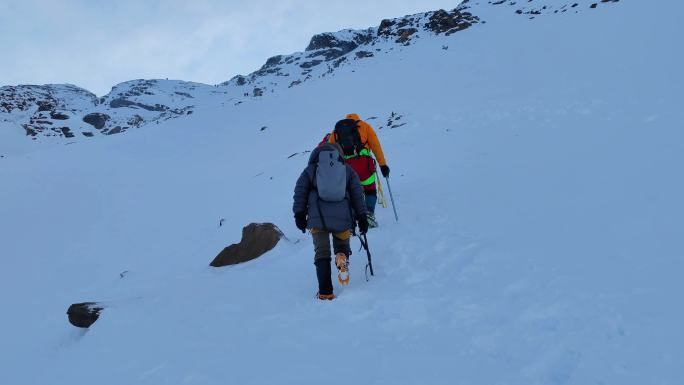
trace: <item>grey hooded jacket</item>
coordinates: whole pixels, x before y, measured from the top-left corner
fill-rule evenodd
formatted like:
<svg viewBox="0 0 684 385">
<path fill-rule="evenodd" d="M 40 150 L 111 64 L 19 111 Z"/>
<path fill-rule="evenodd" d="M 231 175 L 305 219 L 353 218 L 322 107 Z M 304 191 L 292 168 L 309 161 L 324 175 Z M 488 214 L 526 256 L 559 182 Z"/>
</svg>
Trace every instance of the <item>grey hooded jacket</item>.
<svg viewBox="0 0 684 385">
<path fill-rule="evenodd" d="M 367 214 L 363 189 L 356 173 L 350 166 L 346 164 L 347 174 L 347 193 L 345 199 L 340 202 L 327 202 L 319 199 L 317 192 L 314 188 L 313 183 L 315 176 L 316 163 L 320 152 L 324 148 L 328 149 L 332 148 L 339 151 L 337 147 L 331 144 L 325 144 L 318 147 L 311 153 L 308 164 L 298 179 L 295 187 L 293 213 L 307 213 L 307 228 L 339 232 L 352 229 L 354 224 L 354 217 Z"/>
</svg>

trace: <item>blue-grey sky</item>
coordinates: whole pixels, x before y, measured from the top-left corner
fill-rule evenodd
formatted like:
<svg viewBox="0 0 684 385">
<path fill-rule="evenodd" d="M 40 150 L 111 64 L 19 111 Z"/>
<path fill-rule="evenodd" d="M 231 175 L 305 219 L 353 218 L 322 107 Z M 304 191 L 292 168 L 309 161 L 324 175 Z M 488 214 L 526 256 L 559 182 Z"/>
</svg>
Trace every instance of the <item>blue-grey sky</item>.
<svg viewBox="0 0 684 385">
<path fill-rule="evenodd" d="M 81 0 L 0 0 L 0 85 L 60 83 L 72 83 L 88 89 L 99 95 L 107 93 L 113 85 L 123 81 L 140 78 L 171 78 L 215 84 L 227 80 L 237 74 L 245 74 L 257 69 L 271 56 L 304 50 L 312 34 L 349 28 L 364 28 L 378 25 L 381 19 L 442 8 L 451 9 L 459 4 L 461 0 L 357 0 L 335 1 L 327 0 L 113 0 L 109 1 Z"/>
</svg>

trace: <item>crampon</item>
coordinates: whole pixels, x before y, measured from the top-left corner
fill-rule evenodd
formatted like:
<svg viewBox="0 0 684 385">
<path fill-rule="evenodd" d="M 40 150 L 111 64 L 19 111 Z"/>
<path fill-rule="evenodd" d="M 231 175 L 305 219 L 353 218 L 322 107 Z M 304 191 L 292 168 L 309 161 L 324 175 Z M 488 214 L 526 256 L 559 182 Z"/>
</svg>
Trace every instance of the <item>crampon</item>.
<svg viewBox="0 0 684 385">
<path fill-rule="evenodd" d="M 337 253 L 335 258 L 335 262 L 338 270 L 338 279 L 341 285 L 348 285 L 350 280 L 348 265 L 349 265 L 347 256 L 343 253 Z"/>
</svg>

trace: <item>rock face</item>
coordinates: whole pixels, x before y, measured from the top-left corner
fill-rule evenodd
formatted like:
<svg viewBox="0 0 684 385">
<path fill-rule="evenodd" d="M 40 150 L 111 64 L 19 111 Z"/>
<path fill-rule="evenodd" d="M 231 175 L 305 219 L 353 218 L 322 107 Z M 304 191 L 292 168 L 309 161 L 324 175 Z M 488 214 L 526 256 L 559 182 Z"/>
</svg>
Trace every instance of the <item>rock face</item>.
<svg viewBox="0 0 684 385">
<path fill-rule="evenodd" d="M 199 96 L 210 96 L 224 93 L 212 86 L 190 82 L 163 80 L 134 80 L 114 86 L 110 93 L 100 98 L 85 90 L 71 85 L 28 85 L 0 87 L 0 121 L 10 122 L 23 129 L 27 136 L 34 140 L 47 140 L 47 138 L 83 138 L 92 137 L 97 134 L 108 135 L 125 131 L 152 123 L 189 115 L 195 106 L 195 98 Z"/>
<path fill-rule="evenodd" d="M 271 223 L 265 223 L 259 224 L 253 223 L 244 227 L 242 233 L 242 238 L 240 243 L 231 245 L 223 249 L 214 259 L 209 266 L 218 267 L 232 265 L 249 261 L 259 257 L 274 248 L 283 236 L 283 234 L 278 227 Z"/>
<path fill-rule="evenodd" d="M 99 113 L 90 113 L 83 117 L 83 121 L 90 124 L 94 127 L 99 130 L 103 128 L 108 120 L 110 119 L 110 115 Z"/>
<path fill-rule="evenodd" d="M 86 302 L 82 303 L 72 304 L 67 311 L 69 322 L 73 325 L 80 328 L 89 328 L 99 318 L 100 312 L 105 308 L 98 303 L 94 302 Z"/>
<path fill-rule="evenodd" d="M 29 85 L 25 86 L 12 86 L 0 87 L 0 119 L 7 121 L 13 121 L 25 131 L 26 135 L 34 139 L 38 137 L 73 137 L 68 125 L 75 110 L 95 107 L 97 103 L 97 97 L 88 91 L 72 85 L 50 85 L 38 86 Z"/>
<path fill-rule="evenodd" d="M 315 78 L 322 78 L 330 75 L 340 68 L 352 65 L 355 61 L 376 57 L 393 50 L 397 44 L 407 46 L 419 38 L 437 35 L 447 36 L 480 23 L 480 19 L 469 11 L 470 5 L 466 1 L 451 11 L 442 10 L 405 16 L 400 18 L 383 20 L 378 27 L 361 30 L 345 30 L 318 34 L 312 37 L 304 52 L 300 52 L 289 55 L 272 56 L 259 70 L 245 76 L 239 75 L 220 85 L 239 88 L 243 86 L 245 95 L 250 95 L 249 90 L 256 87 L 268 93 L 282 85 L 293 87 Z"/>
<path fill-rule="evenodd" d="M 314 52 L 316 56 L 322 56 L 327 61 L 333 60 L 346 54 L 354 50 L 361 45 L 367 44 L 372 41 L 374 36 L 373 29 L 358 31 L 353 31 L 346 37 L 342 38 L 333 33 L 324 33 L 313 36 L 309 44 L 306 49 L 307 52 Z"/>
<path fill-rule="evenodd" d="M 413 15 L 397 19 L 387 19 L 382 21 L 378 30 L 378 35 L 387 38 L 394 38 L 396 43 L 405 45 L 409 45 L 415 33 L 422 31 L 428 31 L 438 35 L 443 34 L 447 36 L 470 27 L 480 22 L 479 17 L 472 15 L 468 10 L 467 2 L 451 11 L 439 10 L 423 14 Z"/>
<path fill-rule="evenodd" d="M 427 28 L 438 34 L 444 34 L 448 36 L 452 34 L 470 27 L 480 21 L 478 17 L 462 9 L 456 9 L 448 13 L 447 11 L 441 10 L 435 12 L 431 15 L 427 24 Z"/>
</svg>

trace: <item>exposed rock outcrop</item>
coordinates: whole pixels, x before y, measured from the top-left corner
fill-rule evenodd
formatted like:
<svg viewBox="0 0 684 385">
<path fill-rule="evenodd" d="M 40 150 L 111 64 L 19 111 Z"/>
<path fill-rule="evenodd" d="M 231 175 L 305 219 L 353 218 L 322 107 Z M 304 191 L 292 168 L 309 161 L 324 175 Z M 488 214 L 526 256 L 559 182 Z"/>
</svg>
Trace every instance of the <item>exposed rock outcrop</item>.
<svg viewBox="0 0 684 385">
<path fill-rule="evenodd" d="M 450 11 L 441 10 L 405 16 L 400 18 L 383 20 L 378 27 L 361 30 L 345 30 L 318 34 L 312 37 L 304 52 L 287 55 L 279 55 L 269 58 L 259 70 L 245 76 L 239 75 L 221 85 L 242 87 L 247 85 L 269 91 L 281 85 L 291 87 L 297 86 L 311 79 L 328 76 L 340 68 L 352 64 L 355 60 L 374 57 L 383 52 L 388 52 L 393 49 L 392 45 L 397 44 L 408 46 L 418 37 L 437 34 L 450 35 L 480 22 L 480 19 L 469 11 L 470 7 L 467 1 Z M 245 96 L 251 95 L 247 87 L 244 92 Z"/>
<path fill-rule="evenodd" d="M 109 115 L 101 113 L 91 113 L 83 116 L 83 121 L 91 125 L 99 130 L 103 128 L 108 120 L 111 119 Z"/>
<path fill-rule="evenodd" d="M 0 87 L 0 119 L 4 116 L 4 120 L 12 120 L 13 115 L 17 117 L 17 124 L 23 128 L 27 135 L 35 139 L 40 136 L 53 137 L 72 137 L 71 130 L 63 130 L 54 126 L 64 126 L 70 118 L 74 110 L 82 108 L 91 108 L 96 105 L 97 99 L 95 95 L 81 88 L 71 85 L 46 85 L 42 86 L 32 85 L 24 85 L 20 86 L 10 86 Z"/>
<path fill-rule="evenodd" d="M 0 87 L 0 120 L 14 122 L 25 131 L 26 135 L 34 139 L 54 137 L 61 138 L 72 138 L 77 135 L 82 138 L 91 137 L 97 134 L 108 134 L 125 131 L 130 128 L 187 115 L 192 112 L 197 94 L 208 95 L 221 93 L 215 87 L 190 82 L 159 80 L 136 80 L 116 85 L 109 94 L 100 98 L 87 91 L 71 85 L 55 85 L 35 86 L 29 85 Z"/>
<path fill-rule="evenodd" d="M 259 257 L 274 248 L 284 235 L 278 227 L 271 223 L 263 223 L 259 224 L 253 223 L 244 227 L 242 233 L 242 238 L 240 243 L 231 245 L 223 249 L 214 259 L 209 266 L 218 267 L 232 265 L 249 261 Z"/>
</svg>

